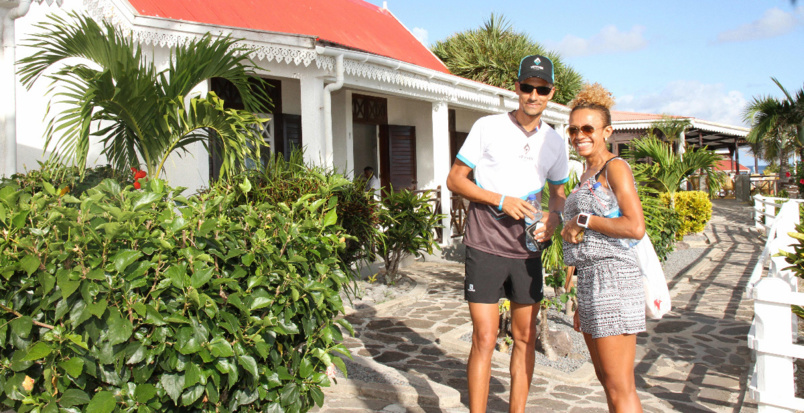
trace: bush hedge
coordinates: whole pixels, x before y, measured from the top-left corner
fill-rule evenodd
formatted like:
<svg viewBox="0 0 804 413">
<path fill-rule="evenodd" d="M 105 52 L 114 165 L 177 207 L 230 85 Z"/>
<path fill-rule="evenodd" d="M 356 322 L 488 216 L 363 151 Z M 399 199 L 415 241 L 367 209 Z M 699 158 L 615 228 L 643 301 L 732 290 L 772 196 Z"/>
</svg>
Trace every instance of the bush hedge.
<svg viewBox="0 0 804 413">
<path fill-rule="evenodd" d="M 337 197 L 316 195 L 330 193 L 332 188 L 318 188 L 292 202 L 278 204 L 238 202 L 252 194 L 252 184 L 247 178 L 233 187 L 213 189 L 190 199 L 156 179 L 139 190 L 108 180 L 78 196 L 42 180 L 40 192 L 8 180 L 0 188 L 0 276 L 0 403 L 16 411 L 68 412 L 233 411 L 305 411 L 324 400 L 320 387 L 330 384 L 325 370 L 333 364 L 343 369 L 343 362 L 332 353 L 348 354 L 338 325 L 351 330 L 347 322 L 334 319 L 343 308 L 338 292 L 348 280 L 338 256 L 346 240 L 337 222 Z"/>
<path fill-rule="evenodd" d="M 679 221 L 679 227 L 675 237 L 679 240 L 683 240 L 684 235 L 702 232 L 712 216 L 712 204 L 707 193 L 700 191 L 681 191 L 672 195 L 668 193 L 662 193 L 661 198 L 665 205 L 669 206 L 673 206 Z"/>
</svg>

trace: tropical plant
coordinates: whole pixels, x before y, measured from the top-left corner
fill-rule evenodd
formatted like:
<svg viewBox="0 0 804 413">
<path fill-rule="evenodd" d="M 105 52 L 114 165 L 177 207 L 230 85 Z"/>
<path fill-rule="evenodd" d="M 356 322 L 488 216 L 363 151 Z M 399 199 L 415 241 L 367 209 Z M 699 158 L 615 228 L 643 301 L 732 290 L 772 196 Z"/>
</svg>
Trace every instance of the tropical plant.
<svg viewBox="0 0 804 413">
<path fill-rule="evenodd" d="M 86 165 L 91 137 L 98 136 L 103 147 L 102 153 L 116 170 L 124 170 L 144 164 L 150 178 L 159 178 L 169 155 L 188 153 L 192 144 L 215 145 L 222 158 L 221 174 L 225 176 L 243 167 L 245 159 L 258 159 L 263 141 L 260 134 L 262 122 L 268 120 L 256 117 L 253 113 L 267 113 L 268 98 L 255 75 L 249 49 L 238 46 L 230 37 L 214 39 L 211 33 L 178 47 L 170 54 L 168 67 L 161 72 L 147 59 L 139 44 L 109 23 L 100 24 L 88 17 L 72 14 L 70 19 L 54 15 L 36 27 L 40 30 L 25 44 L 38 52 L 20 60 L 22 83 L 29 88 L 46 72 L 51 80 L 49 94 L 54 100 L 48 108 L 49 119 L 45 139 L 45 149 L 54 149 L 52 157 L 83 169 Z M 190 97 L 191 91 L 201 83 L 216 77 L 232 82 L 240 94 L 246 110 L 224 109 L 224 102 L 213 93 L 200 97 Z M 65 108 L 60 114 L 49 116 L 56 99 Z M 214 131 L 216 138 L 208 143 L 209 130 Z"/>
<path fill-rule="evenodd" d="M 663 115 L 659 121 L 653 122 L 650 129 L 647 133 L 648 136 L 660 138 L 655 132 L 659 132 L 665 139 L 675 146 L 678 142 L 679 136 L 692 126 L 691 121 L 687 118 L 679 118 L 666 115 Z"/>
<path fill-rule="evenodd" d="M 514 90 L 514 83 L 521 59 L 526 56 L 536 54 L 547 56 L 552 60 L 554 66 L 556 91 L 552 101 L 565 105 L 572 100 L 583 85 L 582 75 L 563 62 L 559 54 L 547 50 L 524 33 L 516 31 L 504 17 L 493 14 L 479 29 L 471 29 L 455 34 L 442 41 L 437 42 L 432 48 L 433 53 L 443 61 L 452 74 L 509 90 Z"/>
<path fill-rule="evenodd" d="M 275 411 L 302 412 L 323 403 L 322 387 L 331 384 L 327 373 L 334 364 L 346 370 L 340 355 L 349 354 L 342 342 L 341 328 L 351 330 L 349 323 L 336 317 L 344 309 L 338 292 L 350 279 L 341 269 L 337 252 L 343 247 L 343 233 L 336 223 L 336 198 L 323 196 L 328 190 L 285 204 L 235 204 L 236 192 L 251 192 L 246 180 L 232 188 L 217 188 L 188 199 L 159 179 L 149 181 L 140 191 L 107 179 L 79 197 L 63 193 L 49 182 L 23 188 L 8 180 L 0 189 L 0 268 L 3 282 L 0 292 L 0 404 L 15 411 L 124 412 L 188 412 Z"/>
<path fill-rule="evenodd" d="M 676 233 L 676 239 L 682 240 L 684 235 L 698 233 L 704 230 L 706 223 L 711 219 L 712 213 L 712 204 L 707 194 L 701 191 L 685 191 L 674 193 L 661 193 L 662 202 L 668 207 L 672 207 L 675 211 L 680 223 Z"/>
<path fill-rule="evenodd" d="M 384 242 L 377 246 L 385 264 L 385 276 L 387 284 L 394 284 L 400 278 L 399 265 L 406 256 L 419 254 L 425 252 L 432 254 L 435 249 L 441 249 L 436 240 L 435 230 L 440 226 L 444 215 L 433 210 L 429 191 L 418 193 L 407 190 L 395 191 L 391 188 L 385 191 L 382 202 L 385 211 L 380 214 L 380 227 L 384 229 Z"/>
<path fill-rule="evenodd" d="M 683 181 L 698 172 L 706 176 L 706 180 L 709 196 L 713 197 L 718 193 L 725 178 L 725 174 L 714 168 L 721 159 L 721 155 L 709 150 L 705 147 L 696 149 L 691 147 L 682 155 L 674 151 L 671 144 L 662 141 L 656 137 L 649 135 L 639 139 L 635 139 L 630 142 L 630 150 L 626 150 L 626 155 L 631 159 L 634 170 L 646 169 L 644 176 L 653 177 L 653 185 L 662 192 L 674 193 L 679 190 Z M 644 158 L 651 158 L 653 164 L 639 163 L 635 161 Z"/>
<path fill-rule="evenodd" d="M 760 144 L 764 159 L 778 159 L 780 167 L 780 177 L 785 184 L 787 179 L 783 177 L 788 168 L 788 158 L 793 151 L 798 150 L 800 159 L 804 159 L 804 89 L 800 89 L 793 95 L 788 92 L 777 79 L 772 77 L 773 81 L 783 93 L 785 98 L 781 100 L 770 96 L 759 96 L 753 98 L 744 111 L 744 119 L 751 125 L 751 129 L 746 138 L 753 145 Z"/>
</svg>

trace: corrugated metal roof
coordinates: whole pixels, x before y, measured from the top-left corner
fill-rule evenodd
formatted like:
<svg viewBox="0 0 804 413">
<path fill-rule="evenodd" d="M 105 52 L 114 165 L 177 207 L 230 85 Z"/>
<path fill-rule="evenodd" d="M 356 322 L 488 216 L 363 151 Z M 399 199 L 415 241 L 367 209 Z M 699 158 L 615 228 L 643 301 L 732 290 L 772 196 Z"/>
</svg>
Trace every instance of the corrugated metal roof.
<svg viewBox="0 0 804 413">
<path fill-rule="evenodd" d="M 633 112 L 615 111 L 611 111 L 612 119 L 613 122 L 634 121 L 653 121 L 660 120 L 664 117 L 677 118 L 687 118 L 689 117 L 655 114 L 639 113 Z"/>
<path fill-rule="evenodd" d="M 450 73 L 445 65 L 421 43 L 387 10 L 360 0 L 128 0 L 138 13 L 145 16 L 158 17 L 184 21 L 257 30 L 315 36 L 319 40 L 395 59 L 445 73 Z"/>
</svg>

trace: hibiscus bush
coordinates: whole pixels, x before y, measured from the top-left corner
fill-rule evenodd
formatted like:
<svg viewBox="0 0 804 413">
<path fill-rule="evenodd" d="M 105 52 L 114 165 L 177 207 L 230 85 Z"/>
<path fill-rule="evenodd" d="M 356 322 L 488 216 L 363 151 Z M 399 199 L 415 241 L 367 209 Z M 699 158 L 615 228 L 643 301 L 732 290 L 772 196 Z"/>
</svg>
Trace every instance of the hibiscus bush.
<svg viewBox="0 0 804 413">
<path fill-rule="evenodd" d="M 343 361 L 332 353 L 349 354 L 341 342 L 343 329 L 352 329 L 346 321 L 334 319 L 343 308 L 338 292 L 348 281 L 337 254 L 346 243 L 336 218 L 337 197 L 324 196 L 331 188 L 324 188 L 288 203 L 239 203 L 234 200 L 249 196 L 253 187 L 247 178 L 234 187 L 214 189 L 188 199 L 159 180 L 141 181 L 141 191 L 108 179 L 78 195 L 43 180 L 37 187 L 23 187 L 11 179 L 0 187 L 0 404 L 18 412 L 158 412 L 305 411 L 324 402 L 321 387 L 331 384 L 325 371 L 334 364 L 344 370 Z"/>
</svg>

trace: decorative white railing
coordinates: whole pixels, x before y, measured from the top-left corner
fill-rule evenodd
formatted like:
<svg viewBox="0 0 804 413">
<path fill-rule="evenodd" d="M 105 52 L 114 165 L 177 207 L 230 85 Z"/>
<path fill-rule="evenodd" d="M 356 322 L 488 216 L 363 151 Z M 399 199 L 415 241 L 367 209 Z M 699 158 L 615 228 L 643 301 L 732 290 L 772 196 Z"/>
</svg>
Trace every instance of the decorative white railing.
<svg viewBox="0 0 804 413">
<path fill-rule="evenodd" d="M 794 199 L 770 197 L 760 195 L 756 195 L 753 197 L 754 201 L 754 213 L 755 225 L 757 229 L 769 235 L 770 228 L 775 220 L 777 211 L 781 204 L 790 201 L 798 203 L 804 203 L 804 199 Z M 772 237 L 768 236 L 768 240 Z"/>
<path fill-rule="evenodd" d="M 765 220 L 771 224 L 767 228 L 767 240 L 761 256 L 748 283 L 746 295 L 754 300 L 754 318 L 748 336 L 748 345 L 752 352 L 755 363 L 748 379 L 749 394 L 758 404 L 760 413 L 775 412 L 793 412 L 797 410 L 804 410 L 804 399 L 795 397 L 794 374 L 794 358 L 804 358 L 804 346 L 796 344 L 798 333 L 798 317 L 791 312 L 791 305 L 804 305 L 804 293 L 798 293 L 798 279 L 793 272 L 785 268 L 790 266 L 783 257 L 774 256 L 781 250 L 793 251 L 792 245 L 797 241 L 788 234 L 795 231 L 795 226 L 800 222 L 799 203 L 788 201 L 782 205 L 778 215 L 772 216 L 770 222 L 765 214 Z M 775 213 L 775 209 L 763 209 L 766 214 Z M 773 197 L 771 203 L 776 205 Z M 767 274 L 763 276 L 767 268 Z"/>
</svg>

